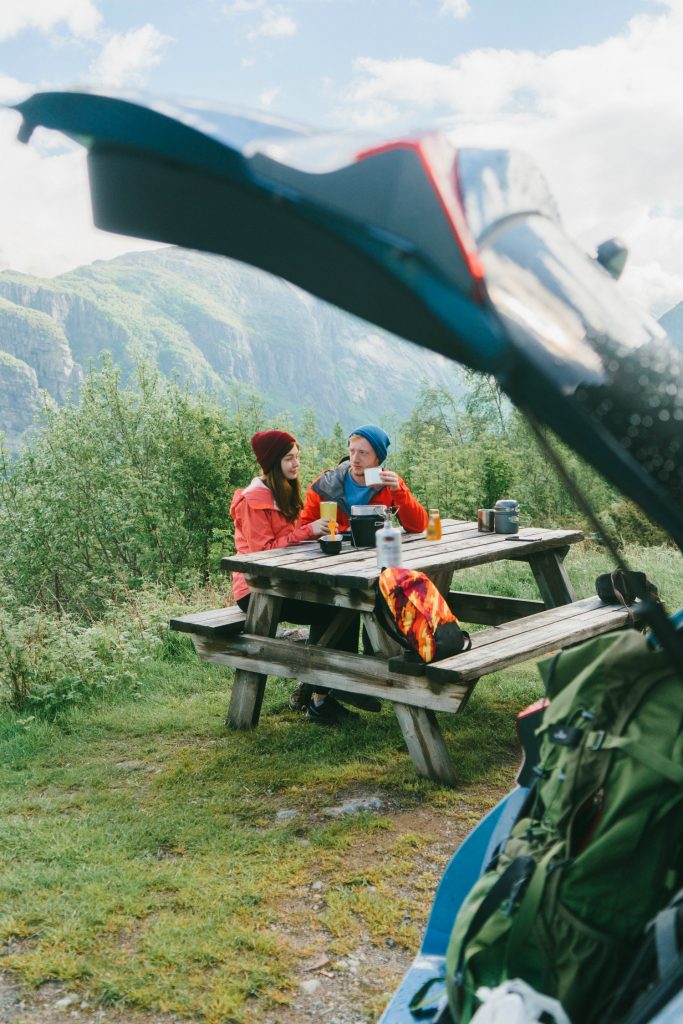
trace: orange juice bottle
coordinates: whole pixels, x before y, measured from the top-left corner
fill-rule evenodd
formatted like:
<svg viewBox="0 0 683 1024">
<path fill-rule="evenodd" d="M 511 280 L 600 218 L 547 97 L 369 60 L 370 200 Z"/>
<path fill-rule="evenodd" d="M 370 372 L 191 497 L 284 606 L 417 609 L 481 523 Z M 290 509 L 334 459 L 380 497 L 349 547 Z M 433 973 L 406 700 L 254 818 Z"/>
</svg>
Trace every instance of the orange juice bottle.
<svg viewBox="0 0 683 1024">
<path fill-rule="evenodd" d="M 429 518 L 426 533 L 426 539 L 432 541 L 440 540 L 442 536 L 442 528 L 440 514 L 438 508 L 431 508 L 429 511 Z"/>
</svg>

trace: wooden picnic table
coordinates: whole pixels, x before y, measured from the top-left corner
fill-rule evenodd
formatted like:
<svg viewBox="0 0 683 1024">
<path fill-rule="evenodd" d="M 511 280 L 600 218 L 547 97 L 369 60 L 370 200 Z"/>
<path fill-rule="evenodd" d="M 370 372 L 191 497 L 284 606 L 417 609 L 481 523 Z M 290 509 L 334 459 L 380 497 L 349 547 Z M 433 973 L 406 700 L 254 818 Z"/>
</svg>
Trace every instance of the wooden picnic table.
<svg viewBox="0 0 683 1024">
<path fill-rule="evenodd" d="M 443 535 L 440 541 L 428 541 L 424 534 L 403 533 L 403 566 L 425 572 L 445 593 L 454 573 L 461 569 L 501 560 L 525 561 L 530 565 L 542 599 L 541 607 L 555 607 L 575 600 L 574 592 L 563 564 L 569 546 L 583 539 L 582 531 L 529 528 L 512 535 L 478 532 L 477 525 L 470 522 L 445 519 L 442 524 Z M 341 554 L 335 556 L 323 555 L 316 540 L 295 546 L 222 558 L 221 567 L 226 570 L 243 572 L 252 591 L 271 598 L 284 597 L 315 601 L 343 608 L 372 612 L 375 600 L 374 585 L 379 575 L 374 547 L 357 549 L 345 541 Z M 464 600 L 461 618 L 466 621 L 487 623 L 512 618 L 503 599 L 480 595 L 485 600 L 478 602 L 474 594 Z M 482 619 L 470 616 L 484 614 L 489 607 L 495 613 Z"/>
<path fill-rule="evenodd" d="M 317 666 L 309 664 L 305 681 L 326 688 L 369 690 L 370 678 L 377 678 L 378 659 L 336 651 L 329 646 L 347 625 L 350 613 L 359 612 L 376 655 L 386 658 L 398 652 L 375 618 L 375 586 L 379 573 L 375 548 L 356 549 L 345 543 L 340 555 L 323 555 L 316 541 L 292 547 L 222 558 L 222 569 L 243 571 L 252 592 L 244 635 L 272 639 L 279 624 L 280 598 L 291 598 L 336 606 L 341 611 L 320 645 L 325 656 Z M 575 597 L 562 562 L 569 546 L 584 539 L 581 530 L 522 529 L 519 535 L 479 534 L 475 523 L 444 519 L 441 541 L 427 541 L 423 534 L 402 535 L 403 566 L 425 571 L 443 593 L 449 592 L 453 575 L 460 569 L 506 559 L 527 562 L 540 590 L 541 601 L 525 601 L 478 594 L 460 594 L 456 602 L 460 619 L 468 623 L 499 624 L 542 609 L 570 603 Z M 243 652 L 233 648 L 225 663 L 237 666 L 227 720 L 233 728 L 254 728 L 258 722 L 267 673 L 300 678 L 304 653 L 300 645 L 274 640 L 279 649 L 246 643 Z M 394 708 L 410 750 L 422 742 L 422 732 L 431 737 L 438 728 L 429 709 L 394 701 Z M 352 665 L 359 659 L 364 665 Z"/>
<path fill-rule="evenodd" d="M 631 608 L 603 604 L 597 596 L 577 601 L 563 563 L 570 545 L 583 539 L 581 531 L 528 528 L 513 536 L 479 532 L 475 523 L 445 519 L 440 541 L 427 541 L 424 534 L 403 534 L 403 565 L 425 572 L 442 591 L 462 622 L 491 626 L 473 634 L 473 650 L 426 665 L 407 665 L 397 644 L 386 634 L 375 617 L 375 585 L 379 574 L 375 549 L 355 549 L 346 541 L 339 556 L 323 556 L 317 542 L 223 558 L 223 569 L 243 571 L 252 592 L 246 615 L 236 606 L 182 616 L 171 621 L 171 628 L 191 634 L 196 650 L 204 660 L 236 669 L 227 719 L 230 728 L 249 729 L 257 727 L 267 675 L 294 678 L 319 689 L 345 690 L 391 701 L 418 774 L 453 786 L 456 775 L 435 712 L 456 713 L 463 709 L 479 677 L 634 622 Z M 459 570 L 502 560 L 526 562 L 537 584 L 540 600 L 526 600 L 450 589 Z M 317 644 L 303 644 L 285 635 L 276 636 L 283 598 L 313 601 L 339 610 Z M 371 645 L 371 652 L 351 653 L 331 647 L 358 613 Z"/>
</svg>

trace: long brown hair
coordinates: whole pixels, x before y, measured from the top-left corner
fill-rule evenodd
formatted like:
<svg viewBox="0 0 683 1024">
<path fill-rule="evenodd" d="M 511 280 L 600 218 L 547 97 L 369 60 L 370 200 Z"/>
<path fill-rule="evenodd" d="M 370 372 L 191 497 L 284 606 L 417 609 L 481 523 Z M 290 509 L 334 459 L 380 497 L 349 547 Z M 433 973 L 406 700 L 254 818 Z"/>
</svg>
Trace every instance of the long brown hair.
<svg viewBox="0 0 683 1024">
<path fill-rule="evenodd" d="M 270 489 L 280 510 L 288 521 L 293 522 L 299 515 L 304 506 L 299 479 L 289 480 L 284 477 L 281 467 L 282 459 L 296 446 L 296 442 L 292 442 L 280 455 L 269 472 L 261 474 L 261 478 Z"/>
</svg>

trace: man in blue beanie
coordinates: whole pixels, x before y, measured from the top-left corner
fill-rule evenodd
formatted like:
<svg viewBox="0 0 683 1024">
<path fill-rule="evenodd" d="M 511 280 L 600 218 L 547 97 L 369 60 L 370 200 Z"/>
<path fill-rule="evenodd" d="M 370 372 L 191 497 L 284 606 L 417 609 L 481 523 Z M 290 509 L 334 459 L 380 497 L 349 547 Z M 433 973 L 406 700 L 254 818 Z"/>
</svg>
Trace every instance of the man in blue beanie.
<svg viewBox="0 0 683 1024">
<path fill-rule="evenodd" d="M 398 474 L 383 467 L 390 444 L 390 438 L 382 428 L 372 423 L 354 428 L 348 438 L 348 459 L 342 460 L 338 466 L 325 472 L 308 487 L 300 520 L 301 525 L 321 518 L 320 501 L 335 501 L 337 505 L 337 522 L 340 529 L 348 530 L 351 505 L 383 505 L 393 509 L 404 529 L 409 532 L 422 532 L 427 528 L 428 514 Z M 290 697 L 290 708 L 306 709 L 307 720 L 321 724 L 334 725 L 349 718 L 350 714 L 336 698 L 366 710 L 380 711 L 380 702 L 373 697 L 336 691 L 334 695 L 318 692 L 311 694 L 311 688 L 301 685 Z M 366 478 L 366 471 L 377 467 L 380 472 L 370 479 L 379 478 L 379 482 L 369 482 Z"/>
<path fill-rule="evenodd" d="M 410 533 L 420 533 L 427 528 L 427 513 L 401 477 L 392 470 L 383 468 L 391 442 L 386 431 L 372 423 L 368 423 L 361 427 L 356 427 L 349 435 L 349 457 L 333 469 L 329 469 L 308 487 L 300 523 L 311 523 L 320 518 L 320 501 L 337 501 L 337 523 L 342 530 L 348 530 L 352 505 L 384 505 L 395 510 L 402 528 Z M 365 470 L 380 466 L 379 483 L 368 483 L 365 477 Z"/>
</svg>

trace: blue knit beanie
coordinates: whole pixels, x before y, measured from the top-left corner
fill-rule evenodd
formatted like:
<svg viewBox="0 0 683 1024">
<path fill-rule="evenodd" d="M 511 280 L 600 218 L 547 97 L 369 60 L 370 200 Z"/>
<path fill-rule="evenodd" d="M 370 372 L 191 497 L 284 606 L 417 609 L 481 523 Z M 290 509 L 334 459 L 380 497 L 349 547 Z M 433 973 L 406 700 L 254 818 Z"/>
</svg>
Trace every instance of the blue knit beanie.
<svg viewBox="0 0 683 1024">
<path fill-rule="evenodd" d="M 351 431 L 349 438 L 355 435 L 361 436 L 368 440 L 372 446 L 380 462 L 383 464 L 387 457 L 388 449 L 390 445 L 390 439 L 386 432 L 381 428 L 373 424 L 369 424 L 357 428 Z"/>
</svg>

